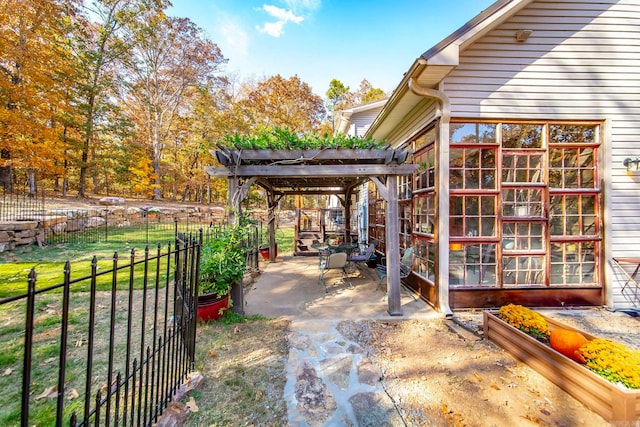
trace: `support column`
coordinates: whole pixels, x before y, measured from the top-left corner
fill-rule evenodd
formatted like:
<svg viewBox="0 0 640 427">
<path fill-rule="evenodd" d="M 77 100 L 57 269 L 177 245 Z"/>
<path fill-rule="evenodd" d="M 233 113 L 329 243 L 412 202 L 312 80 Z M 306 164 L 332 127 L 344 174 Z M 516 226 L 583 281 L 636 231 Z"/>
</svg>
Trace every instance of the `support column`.
<svg viewBox="0 0 640 427">
<path fill-rule="evenodd" d="M 345 243 L 351 243 L 350 235 L 351 229 L 350 231 L 351 213 L 351 197 L 352 191 L 350 188 L 345 191 L 345 201 L 344 205 L 345 213 L 344 217 L 345 225 Z"/>
<path fill-rule="evenodd" d="M 268 210 L 268 219 L 269 241 L 269 261 L 272 263 L 276 261 L 276 256 L 275 217 L 275 211 L 279 199 L 276 199 L 274 194 L 270 190 L 267 194 Z"/>
<path fill-rule="evenodd" d="M 399 225 L 398 204 L 397 175 L 388 175 L 386 180 L 387 196 L 385 235 L 387 262 L 387 285 L 388 313 L 392 316 L 402 316 L 401 301 L 400 257 Z"/>
</svg>

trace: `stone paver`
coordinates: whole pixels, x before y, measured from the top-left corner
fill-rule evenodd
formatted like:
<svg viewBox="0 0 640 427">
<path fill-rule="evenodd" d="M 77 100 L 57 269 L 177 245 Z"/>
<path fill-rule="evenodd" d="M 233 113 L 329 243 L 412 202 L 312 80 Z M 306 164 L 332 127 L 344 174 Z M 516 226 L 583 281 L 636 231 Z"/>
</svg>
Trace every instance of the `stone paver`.
<svg viewBox="0 0 640 427">
<path fill-rule="evenodd" d="M 369 360 L 365 351 L 356 341 L 366 332 L 358 326 L 358 320 L 381 319 L 395 320 L 436 318 L 440 316 L 423 302 L 406 292 L 402 296 L 403 317 L 399 318 L 388 315 L 385 293 L 377 289 L 377 278 L 373 271 L 357 270 L 351 274 L 353 289 L 335 279 L 329 279 L 328 294 L 317 281 L 318 274 L 316 258 L 287 258 L 282 261 L 266 265 L 265 270 L 245 297 L 247 314 L 260 314 L 271 317 L 287 317 L 291 322 L 291 331 L 288 338 L 290 349 L 286 369 L 287 380 L 284 391 L 290 427 L 348 426 L 396 426 L 405 424 L 381 384 L 382 373 Z"/>
</svg>

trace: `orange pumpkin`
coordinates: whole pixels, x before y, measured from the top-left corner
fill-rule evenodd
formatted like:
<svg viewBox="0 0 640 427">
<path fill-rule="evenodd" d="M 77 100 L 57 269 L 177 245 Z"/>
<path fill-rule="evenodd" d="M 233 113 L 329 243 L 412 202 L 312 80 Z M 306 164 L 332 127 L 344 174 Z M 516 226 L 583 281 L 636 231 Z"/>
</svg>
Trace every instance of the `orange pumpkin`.
<svg viewBox="0 0 640 427">
<path fill-rule="evenodd" d="M 580 363 L 585 363 L 584 359 L 578 354 L 575 353 L 580 347 L 588 341 L 584 335 L 576 331 L 564 329 L 556 329 L 551 332 L 550 339 L 550 346 L 557 351 L 566 356 Z"/>
</svg>

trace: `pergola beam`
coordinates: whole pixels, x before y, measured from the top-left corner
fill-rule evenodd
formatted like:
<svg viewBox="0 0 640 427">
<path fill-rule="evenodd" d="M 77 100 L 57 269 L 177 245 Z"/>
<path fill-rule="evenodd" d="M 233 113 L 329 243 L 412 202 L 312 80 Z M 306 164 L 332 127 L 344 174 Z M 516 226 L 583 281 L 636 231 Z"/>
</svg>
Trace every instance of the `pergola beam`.
<svg viewBox="0 0 640 427">
<path fill-rule="evenodd" d="M 387 165 L 373 164 L 351 164 L 347 165 L 242 165 L 226 167 L 205 166 L 205 169 L 210 175 L 218 177 L 232 177 L 230 176 L 245 177 L 281 178 L 292 177 L 302 178 L 306 177 L 327 178 L 362 177 L 368 177 L 386 175 L 406 175 L 411 174 L 416 171 L 419 165 L 409 164 L 391 164 Z"/>
</svg>

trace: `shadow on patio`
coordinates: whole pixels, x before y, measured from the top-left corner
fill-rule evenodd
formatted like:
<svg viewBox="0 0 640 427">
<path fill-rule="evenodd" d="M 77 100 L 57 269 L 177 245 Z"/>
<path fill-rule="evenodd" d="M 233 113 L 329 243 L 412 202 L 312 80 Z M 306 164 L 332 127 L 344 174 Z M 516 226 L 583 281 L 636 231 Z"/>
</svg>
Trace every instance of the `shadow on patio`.
<svg viewBox="0 0 640 427">
<path fill-rule="evenodd" d="M 441 317 L 438 313 L 403 287 L 401 303 L 404 316 L 392 317 L 387 313 L 386 284 L 377 289 L 379 279 L 374 270 L 365 266 L 349 271 L 353 288 L 349 288 L 348 284 L 343 282 L 338 272 L 334 271 L 325 275 L 328 290 L 326 294 L 323 285 L 318 282 L 319 273 L 317 257 L 299 257 L 285 256 L 278 258 L 278 262 L 262 264 L 263 272 L 251 288 L 245 291 L 245 310 L 247 315 L 259 314 L 269 317 L 286 317 L 292 320 L 313 319 L 337 320 L 394 319 L 424 319 Z"/>
</svg>

